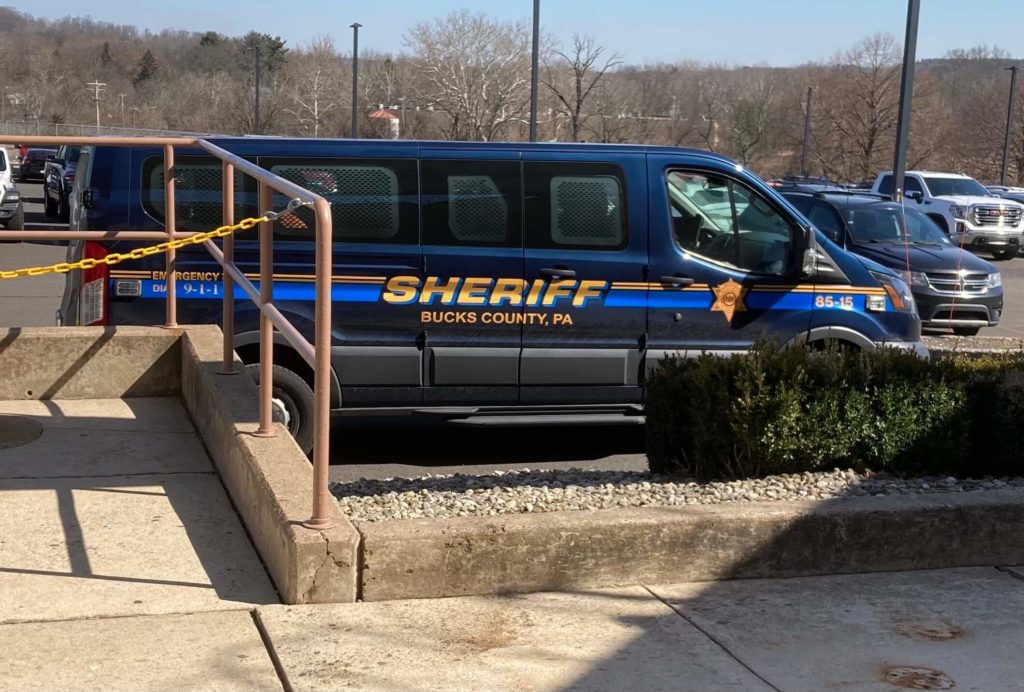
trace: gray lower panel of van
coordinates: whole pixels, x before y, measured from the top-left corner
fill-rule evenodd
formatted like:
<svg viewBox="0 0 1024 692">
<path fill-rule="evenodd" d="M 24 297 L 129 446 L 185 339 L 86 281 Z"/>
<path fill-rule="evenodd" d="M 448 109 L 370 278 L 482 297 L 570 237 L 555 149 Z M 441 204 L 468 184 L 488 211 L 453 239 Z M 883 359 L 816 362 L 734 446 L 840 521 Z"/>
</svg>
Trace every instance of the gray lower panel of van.
<svg viewBox="0 0 1024 692">
<path fill-rule="evenodd" d="M 342 346 L 332 348 L 332 364 L 338 374 L 342 387 L 363 386 L 422 386 L 421 348 L 413 347 Z"/>
<path fill-rule="evenodd" d="M 522 385 L 637 385 L 642 352 L 637 349 L 555 349 L 533 348 L 523 350 L 520 376 Z"/>
<path fill-rule="evenodd" d="M 427 375 L 425 379 L 432 385 L 449 386 L 517 386 L 519 381 L 519 366 L 520 348 L 429 347 L 426 355 Z"/>
</svg>

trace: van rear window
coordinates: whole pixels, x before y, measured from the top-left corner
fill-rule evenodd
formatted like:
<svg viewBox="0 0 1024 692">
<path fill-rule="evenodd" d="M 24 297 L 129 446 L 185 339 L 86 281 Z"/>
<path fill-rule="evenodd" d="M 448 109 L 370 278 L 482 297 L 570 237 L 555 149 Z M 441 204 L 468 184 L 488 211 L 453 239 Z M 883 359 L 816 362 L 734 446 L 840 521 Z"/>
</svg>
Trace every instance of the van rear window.
<svg viewBox="0 0 1024 692">
<path fill-rule="evenodd" d="M 415 244 L 419 242 L 418 213 L 418 187 L 415 161 L 405 160 L 306 159 L 274 160 L 261 158 L 258 163 L 278 175 L 324 197 L 331 205 L 334 242 L 354 242 Z M 302 208 L 292 215 L 278 221 L 275 227 L 275 240 L 312 240 L 315 226 L 312 209 Z M 274 208 L 282 208 L 286 203 L 285 196 L 274 193 Z"/>
<path fill-rule="evenodd" d="M 175 213 L 177 230 L 201 232 L 212 230 L 222 225 L 222 193 L 223 175 L 221 162 L 213 157 L 201 156 L 178 156 L 175 161 Z M 146 213 L 161 224 L 165 223 L 164 206 L 164 173 L 162 156 L 147 157 L 143 164 L 143 184 L 141 190 L 143 207 Z M 255 215 L 256 195 L 256 185 L 248 176 L 235 172 L 235 220 Z"/>
</svg>

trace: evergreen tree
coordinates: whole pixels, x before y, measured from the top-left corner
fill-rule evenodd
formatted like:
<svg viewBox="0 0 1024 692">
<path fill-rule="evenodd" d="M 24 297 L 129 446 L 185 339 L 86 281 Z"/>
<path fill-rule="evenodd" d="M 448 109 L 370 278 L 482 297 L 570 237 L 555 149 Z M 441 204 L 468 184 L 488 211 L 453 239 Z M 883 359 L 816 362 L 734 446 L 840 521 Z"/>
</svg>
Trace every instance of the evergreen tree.
<svg viewBox="0 0 1024 692">
<path fill-rule="evenodd" d="M 158 71 L 158 66 L 156 60 L 151 51 L 147 49 L 140 60 L 138 71 L 133 81 L 133 85 L 137 88 L 141 86 L 154 78 Z"/>
<path fill-rule="evenodd" d="M 100 58 L 101 66 L 106 67 L 112 60 L 110 49 L 109 42 L 104 42 L 102 48 Z"/>
</svg>

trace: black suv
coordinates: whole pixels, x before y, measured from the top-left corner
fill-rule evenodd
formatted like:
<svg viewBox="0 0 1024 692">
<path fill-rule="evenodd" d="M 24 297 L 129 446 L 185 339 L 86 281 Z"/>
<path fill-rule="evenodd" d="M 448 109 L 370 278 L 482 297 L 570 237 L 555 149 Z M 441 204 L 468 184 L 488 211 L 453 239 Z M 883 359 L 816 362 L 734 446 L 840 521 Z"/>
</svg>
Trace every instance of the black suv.
<svg viewBox="0 0 1024 692">
<path fill-rule="evenodd" d="M 976 335 L 981 327 L 998 325 L 1003 305 L 1003 292 L 1000 272 L 992 264 L 957 246 L 937 224 L 913 205 L 902 205 L 882 196 L 869 193 L 837 192 L 802 193 L 784 191 L 783 195 L 827 237 L 842 247 L 901 273 L 911 288 L 924 328 L 951 328 L 957 335 Z"/>
<path fill-rule="evenodd" d="M 44 213 L 48 216 L 56 216 L 62 221 L 69 221 L 69 196 L 72 189 L 81 147 L 65 145 L 61 145 L 51 159 L 47 161 L 43 174 L 44 178 L 43 190 L 44 200 Z"/>
<path fill-rule="evenodd" d="M 44 174 L 44 169 L 48 158 L 55 154 L 55 149 L 31 148 L 26 153 L 22 159 L 19 168 L 19 182 L 26 182 L 31 178 L 43 178 Z"/>
</svg>

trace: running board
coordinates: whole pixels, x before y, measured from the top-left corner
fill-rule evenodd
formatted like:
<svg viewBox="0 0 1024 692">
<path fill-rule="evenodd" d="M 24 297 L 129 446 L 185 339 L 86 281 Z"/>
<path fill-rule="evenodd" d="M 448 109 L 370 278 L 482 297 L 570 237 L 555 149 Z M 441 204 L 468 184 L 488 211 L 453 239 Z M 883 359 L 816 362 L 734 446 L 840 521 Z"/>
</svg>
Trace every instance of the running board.
<svg viewBox="0 0 1024 692">
<path fill-rule="evenodd" d="M 447 420 L 450 425 L 514 427 L 553 426 L 599 426 L 622 425 L 642 425 L 646 422 L 644 416 L 609 413 L 569 414 L 518 414 L 500 415 L 488 414 Z"/>
</svg>

